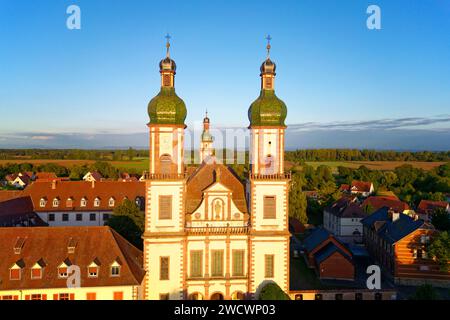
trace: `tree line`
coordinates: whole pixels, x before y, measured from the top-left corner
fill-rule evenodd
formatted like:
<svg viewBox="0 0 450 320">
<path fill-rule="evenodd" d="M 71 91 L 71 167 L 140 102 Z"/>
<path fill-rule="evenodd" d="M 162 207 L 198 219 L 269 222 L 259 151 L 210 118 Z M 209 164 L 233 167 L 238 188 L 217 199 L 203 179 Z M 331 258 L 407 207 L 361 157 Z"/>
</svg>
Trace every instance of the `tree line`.
<svg viewBox="0 0 450 320">
<path fill-rule="evenodd" d="M 295 163 L 300 163 L 303 161 L 429 161 L 450 161 L 450 151 L 440 151 L 436 152 L 428 151 L 416 151 L 418 152 L 402 151 L 376 150 L 370 150 L 366 149 L 362 150 L 354 149 L 300 149 L 298 150 L 285 152 L 285 160 L 294 162 Z"/>
<path fill-rule="evenodd" d="M 139 150 L 131 147 L 127 149 L 107 150 L 74 149 L 0 149 L 0 160 L 34 159 L 53 160 L 90 160 L 107 161 L 111 160 L 115 161 L 132 160 L 137 157 L 149 157 L 149 150 Z"/>
</svg>

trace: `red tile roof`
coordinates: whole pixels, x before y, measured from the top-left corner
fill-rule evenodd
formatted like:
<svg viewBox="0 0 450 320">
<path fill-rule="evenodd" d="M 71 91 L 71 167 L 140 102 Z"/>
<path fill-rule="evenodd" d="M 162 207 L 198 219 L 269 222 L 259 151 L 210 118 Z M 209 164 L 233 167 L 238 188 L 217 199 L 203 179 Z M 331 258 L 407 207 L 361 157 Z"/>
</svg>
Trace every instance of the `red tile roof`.
<svg viewBox="0 0 450 320">
<path fill-rule="evenodd" d="M 21 197 L 15 198 L 0 202 L 0 226 L 15 226 L 19 225 L 34 226 L 42 226 L 46 225 L 39 217 L 34 211 L 31 198 L 27 196 L 25 197 Z"/>
<path fill-rule="evenodd" d="M 133 246 L 117 233 L 108 227 L 35 227 L 31 228 L 17 227 L 15 228 L 0 228 L 0 251 L 2 255 L 0 262 L 0 290 L 44 288 L 67 288 L 66 279 L 58 278 L 57 269 L 65 260 L 81 268 L 81 287 L 119 286 L 128 285 L 140 285 L 144 276 L 142 252 Z M 20 280 L 9 280 L 9 269 L 19 261 L 22 267 Z M 31 279 L 31 268 L 39 261 L 44 265 L 42 279 Z M 99 265 L 98 277 L 94 278 L 88 277 L 87 267 L 95 260 Z M 119 277 L 110 277 L 110 265 L 116 261 L 121 265 Z M 23 244 L 19 254 L 15 253 L 14 248 L 23 240 Z M 68 243 L 75 244 L 75 249 L 73 253 L 68 252 Z"/>
<path fill-rule="evenodd" d="M 16 198 L 23 196 L 23 191 L 21 190 L 0 190 L 0 202 Z"/>
<path fill-rule="evenodd" d="M 51 172 L 37 172 L 34 179 L 37 180 L 45 180 L 58 179 L 58 178 L 55 173 Z"/>
<path fill-rule="evenodd" d="M 134 202 L 136 198 L 140 198 L 145 202 L 145 182 L 139 182 L 98 181 L 94 182 L 78 181 L 65 181 L 43 182 L 37 181 L 28 186 L 24 191 L 24 195 L 29 195 L 32 199 L 34 210 L 37 212 L 41 211 L 45 212 L 50 211 L 110 211 L 119 204 L 126 198 Z M 60 199 L 59 206 L 53 207 L 53 199 Z M 47 199 L 44 207 L 39 206 L 41 198 Z M 101 201 L 98 207 L 94 206 L 94 200 L 97 198 Z M 111 197 L 115 200 L 114 206 L 109 206 L 109 200 Z M 86 206 L 82 207 L 81 202 L 82 198 L 86 199 Z M 71 207 L 67 202 L 68 198 L 72 199 Z"/>
<path fill-rule="evenodd" d="M 409 210 L 410 208 L 408 204 L 399 200 L 397 200 L 390 196 L 384 197 L 386 196 L 371 196 L 364 200 L 362 207 L 364 207 L 368 205 L 372 206 L 375 210 L 377 210 L 383 207 L 388 207 L 393 209 L 397 212 L 402 212 L 405 210 Z"/>
<path fill-rule="evenodd" d="M 351 184 L 351 190 L 353 190 L 359 192 L 370 192 L 371 190 L 372 183 L 371 182 L 359 181 L 354 180 Z"/>
<path fill-rule="evenodd" d="M 232 199 L 238 209 L 243 213 L 247 213 L 247 207 L 244 186 L 233 171 L 227 166 L 214 162 L 203 162 L 197 169 L 188 179 L 187 184 L 186 207 L 187 213 L 193 213 L 201 203 L 203 198 L 203 191 L 213 184 L 215 181 L 215 174 L 216 170 L 220 170 L 220 183 L 232 191 Z"/>
<path fill-rule="evenodd" d="M 363 218 L 367 215 L 360 206 L 356 203 L 354 201 L 356 197 L 348 196 L 344 196 L 339 199 L 330 206 L 326 208 L 327 211 L 334 215 L 338 217 L 345 218 Z"/>
<path fill-rule="evenodd" d="M 449 206 L 449 203 L 444 201 L 421 200 L 417 209 L 418 213 L 423 214 L 432 214 L 435 209 L 440 208 L 445 209 L 443 210 L 448 210 Z"/>
</svg>

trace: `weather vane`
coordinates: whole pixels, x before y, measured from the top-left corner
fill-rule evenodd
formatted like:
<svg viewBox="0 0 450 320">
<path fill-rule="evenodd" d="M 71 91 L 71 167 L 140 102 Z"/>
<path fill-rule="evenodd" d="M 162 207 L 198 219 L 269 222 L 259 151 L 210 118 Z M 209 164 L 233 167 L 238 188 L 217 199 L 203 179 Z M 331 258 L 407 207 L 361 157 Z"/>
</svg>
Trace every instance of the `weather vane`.
<svg viewBox="0 0 450 320">
<path fill-rule="evenodd" d="M 271 34 L 268 34 L 265 39 L 267 40 L 267 57 L 269 57 L 270 53 L 270 51 L 271 47 L 270 42 L 272 39 L 270 35 Z"/>
<path fill-rule="evenodd" d="M 171 37 L 169 33 L 167 33 L 165 37 L 167 41 L 166 44 L 167 52 L 166 54 L 168 58 L 170 55 L 169 49 L 170 47 L 170 41 Z"/>
</svg>

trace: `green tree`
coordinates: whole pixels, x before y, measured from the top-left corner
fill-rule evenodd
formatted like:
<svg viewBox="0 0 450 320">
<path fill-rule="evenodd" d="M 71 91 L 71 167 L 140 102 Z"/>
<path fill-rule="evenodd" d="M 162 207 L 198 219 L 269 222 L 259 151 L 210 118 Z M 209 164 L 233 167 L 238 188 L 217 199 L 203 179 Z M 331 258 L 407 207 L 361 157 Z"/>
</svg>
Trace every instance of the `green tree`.
<svg viewBox="0 0 450 320">
<path fill-rule="evenodd" d="M 289 214 L 290 216 L 298 219 L 301 223 L 306 224 L 308 219 L 306 211 L 307 207 L 307 201 L 305 193 L 302 190 L 305 181 L 302 175 L 297 173 L 298 174 L 293 174 L 289 194 Z"/>
<path fill-rule="evenodd" d="M 431 222 L 435 227 L 437 229 L 441 231 L 450 231 L 450 216 L 448 212 L 443 208 L 436 208 L 433 212 L 431 216 Z"/>
<path fill-rule="evenodd" d="M 266 284 L 261 290 L 259 294 L 259 300 L 290 300 L 289 296 L 275 283 L 271 282 L 271 283 Z"/>
<path fill-rule="evenodd" d="M 438 235 L 434 237 L 428 248 L 428 252 L 430 256 L 438 262 L 440 266 L 440 270 L 445 272 L 449 270 L 450 252 L 450 237 L 448 232 L 444 231 L 439 233 Z"/>
<path fill-rule="evenodd" d="M 438 300 L 439 296 L 435 289 L 429 284 L 426 284 L 422 285 L 417 288 L 415 293 L 409 298 L 412 300 Z"/>
<path fill-rule="evenodd" d="M 121 204 L 114 209 L 113 214 L 108 220 L 107 225 L 111 227 L 125 238 L 134 245 L 139 248 L 143 247 L 142 239 L 141 237 L 144 230 L 144 214 L 135 203 L 127 199 L 125 199 Z"/>
<path fill-rule="evenodd" d="M 131 161 L 134 159 L 136 153 L 134 149 L 131 147 L 130 146 L 127 152 L 128 159 Z"/>
</svg>

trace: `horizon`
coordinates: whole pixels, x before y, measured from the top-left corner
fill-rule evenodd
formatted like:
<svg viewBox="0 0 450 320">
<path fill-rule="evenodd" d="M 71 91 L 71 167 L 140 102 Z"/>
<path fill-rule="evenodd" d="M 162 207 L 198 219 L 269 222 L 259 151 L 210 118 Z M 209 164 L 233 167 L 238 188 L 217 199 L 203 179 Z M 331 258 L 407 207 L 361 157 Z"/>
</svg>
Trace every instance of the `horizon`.
<svg viewBox="0 0 450 320">
<path fill-rule="evenodd" d="M 147 104 L 160 88 L 158 64 L 165 54 L 165 33 L 171 33 L 171 55 L 177 64 L 176 89 L 179 96 L 186 102 L 188 113 L 186 124 L 195 131 L 208 108 L 212 128 L 247 128 L 247 109 L 259 94 L 259 67 L 266 55 L 266 35 L 271 33 L 271 57 L 277 65 L 276 92 L 288 107 L 286 149 L 347 148 L 385 150 L 450 150 L 450 46 L 446 32 L 450 27 L 450 3 L 438 0 L 427 3 L 404 1 L 376 1 L 381 9 L 381 30 L 369 30 L 366 26 L 368 1 L 341 3 L 331 0 L 312 2 L 285 1 L 283 6 L 271 7 L 272 19 L 259 19 L 266 9 L 255 0 L 240 4 L 240 12 L 226 10 L 231 3 L 198 1 L 173 3 L 170 24 L 163 16 L 154 14 L 163 9 L 164 4 L 144 1 L 103 5 L 98 1 L 76 1 L 81 11 L 81 30 L 66 29 L 67 8 L 73 1 L 13 1 L 0 0 L 0 34 L 8 45 L 0 49 L 0 59 L 7 62 L 0 67 L 0 103 L 5 120 L 0 131 L 0 148 L 67 148 L 89 149 L 147 146 Z"/>
</svg>

